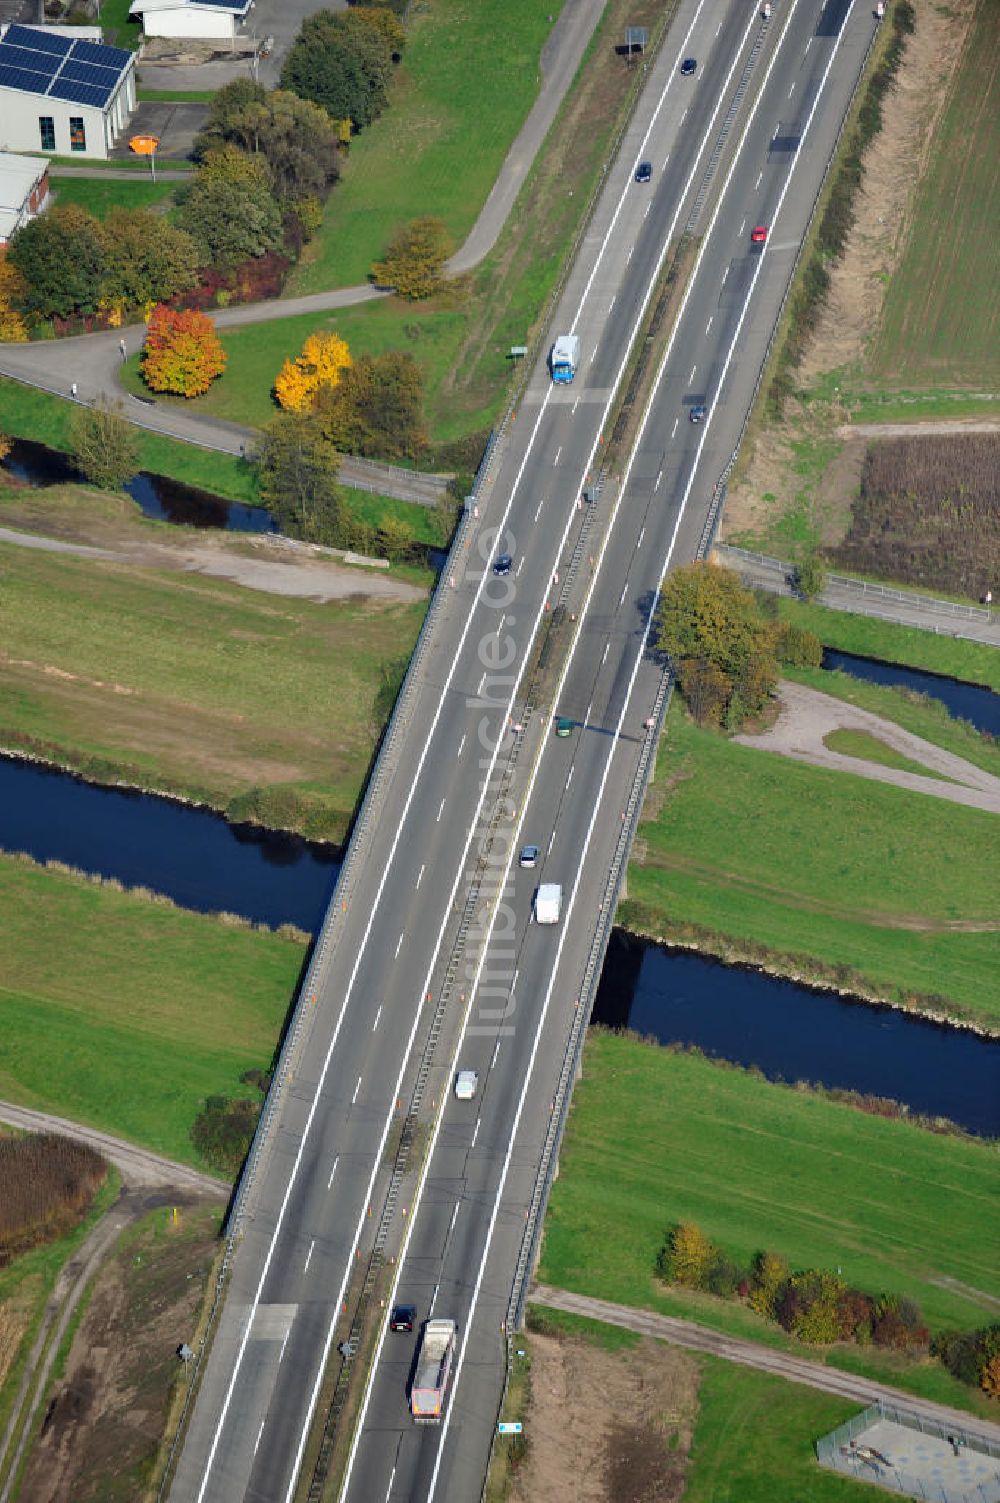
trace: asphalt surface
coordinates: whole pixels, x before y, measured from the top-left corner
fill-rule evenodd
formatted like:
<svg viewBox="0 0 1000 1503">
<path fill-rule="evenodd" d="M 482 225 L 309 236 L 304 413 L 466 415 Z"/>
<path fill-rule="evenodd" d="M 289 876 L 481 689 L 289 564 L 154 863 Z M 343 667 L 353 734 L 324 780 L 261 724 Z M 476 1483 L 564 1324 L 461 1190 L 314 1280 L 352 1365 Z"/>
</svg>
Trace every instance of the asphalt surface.
<svg viewBox="0 0 1000 1503">
<path fill-rule="evenodd" d="M 695 1323 L 647 1311 L 636 1310 L 604 1300 L 539 1285 L 532 1290 L 533 1303 L 594 1319 L 691 1350 L 707 1353 L 738 1364 L 774 1374 L 791 1381 L 868 1405 L 880 1401 L 908 1411 L 934 1424 L 945 1424 L 963 1435 L 996 1447 L 1000 1442 L 1000 1425 L 871 1379 L 804 1359 L 762 1344 L 710 1330 Z"/>
<path fill-rule="evenodd" d="M 579 496 L 598 467 L 608 407 L 666 249 L 683 227 L 761 21 L 745 4 L 684 0 L 568 282 L 553 332 L 577 331 L 584 347 L 576 382 L 556 389 L 542 366 L 534 372 L 499 461 L 463 566 L 443 582 L 445 609 L 420 672 L 421 694 L 356 880 L 336 897 L 330 957 L 306 1006 L 304 1044 L 280 1100 L 280 1122 L 260 1178 L 171 1497 L 177 1501 L 291 1499 L 326 1359 L 346 1332 L 340 1318 L 352 1271 L 364 1263 L 387 1184 L 386 1143 L 410 1090 L 420 1050 L 450 965 L 456 984 L 424 1100 L 434 1123 L 425 1181 L 405 1184 L 389 1233 L 399 1298 L 459 1324 L 459 1348 L 443 1424 L 416 1428 L 409 1420 L 406 1391 L 419 1335 L 381 1337 L 344 1492 L 349 1499 L 479 1499 L 503 1384 L 505 1314 L 542 1140 L 606 880 L 661 671 L 644 647 L 649 610 L 665 566 L 694 557 L 712 489 L 736 442 L 804 228 L 873 29 L 871 13 L 848 0 L 781 6 L 763 38 L 753 80 L 718 172 L 719 208 L 706 210 L 702 251 L 627 471 L 588 512 Z M 580 631 L 552 709 L 576 722 L 572 737 L 556 740 L 548 713 L 532 714 L 524 699 L 527 648 L 557 597 L 582 524 L 592 525 L 570 610 Z M 548 928 L 530 923 L 533 890 L 542 880 L 564 884 L 563 922 Z M 489 844 L 484 828 L 513 747 L 509 810 Z M 479 1070 L 476 1100 L 457 1103 L 449 1091 L 456 1067 Z M 544 853 L 534 872 L 512 865 L 519 843 L 531 841 Z M 515 557 L 511 577 L 495 579 L 488 565 L 501 550 Z M 702 64 L 693 80 L 677 76 L 678 59 L 692 53 Z M 651 185 L 631 182 L 636 161 L 654 161 Z M 750 228 L 770 224 L 767 247 L 750 248 Z M 686 421 L 691 404 L 709 405 L 703 425 Z M 474 875 L 485 844 L 486 880 Z"/>
</svg>

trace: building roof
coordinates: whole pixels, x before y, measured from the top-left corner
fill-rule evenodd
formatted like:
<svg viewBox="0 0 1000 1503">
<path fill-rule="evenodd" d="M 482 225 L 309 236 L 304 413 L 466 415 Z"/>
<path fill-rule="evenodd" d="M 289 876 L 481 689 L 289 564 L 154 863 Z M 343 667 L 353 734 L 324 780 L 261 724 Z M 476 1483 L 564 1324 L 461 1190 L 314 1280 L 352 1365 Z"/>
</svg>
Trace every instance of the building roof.
<svg viewBox="0 0 1000 1503">
<path fill-rule="evenodd" d="M 203 10 L 233 14 L 243 17 L 249 10 L 253 0 L 132 0 L 129 15 L 137 15 L 167 10 L 182 10 L 192 8 Z"/>
<path fill-rule="evenodd" d="M 44 29 L 11 24 L 0 39 L 0 87 L 38 96 L 99 108 L 106 106 L 133 60 L 132 52 L 91 41 L 67 37 Z"/>
<path fill-rule="evenodd" d="M 33 188 L 45 175 L 48 169 L 47 159 L 0 151 L 0 242 L 6 242 L 21 222 L 22 209 Z"/>
</svg>

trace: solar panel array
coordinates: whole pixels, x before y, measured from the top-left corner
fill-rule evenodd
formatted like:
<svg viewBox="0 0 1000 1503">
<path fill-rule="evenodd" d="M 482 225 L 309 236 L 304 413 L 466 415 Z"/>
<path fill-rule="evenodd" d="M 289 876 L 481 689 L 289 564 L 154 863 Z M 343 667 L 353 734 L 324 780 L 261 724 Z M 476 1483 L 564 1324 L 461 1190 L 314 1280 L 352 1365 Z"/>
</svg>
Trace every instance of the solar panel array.
<svg viewBox="0 0 1000 1503">
<path fill-rule="evenodd" d="M 108 103 L 132 54 L 127 50 L 55 34 L 13 23 L 0 41 L 0 86 L 101 109 Z"/>
<path fill-rule="evenodd" d="M 250 0 L 188 0 L 188 3 L 211 5 L 215 8 L 229 10 L 238 13 L 242 13 L 249 9 Z"/>
</svg>

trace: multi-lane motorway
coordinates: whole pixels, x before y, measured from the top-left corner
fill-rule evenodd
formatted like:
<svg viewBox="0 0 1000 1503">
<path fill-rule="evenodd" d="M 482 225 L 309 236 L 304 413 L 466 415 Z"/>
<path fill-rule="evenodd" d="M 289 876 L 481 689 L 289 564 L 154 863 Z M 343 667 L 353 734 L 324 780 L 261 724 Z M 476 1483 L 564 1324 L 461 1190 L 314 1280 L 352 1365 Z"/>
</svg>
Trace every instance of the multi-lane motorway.
<svg viewBox="0 0 1000 1503">
<path fill-rule="evenodd" d="M 336 939 L 306 1017 L 307 1032 L 259 1181 L 170 1497 L 181 1503 L 281 1502 L 293 1498 L 351 1276 L 369 1248 L 388 1177 L 386 1151 L 410 1087 L 478 859 L 486 856 L 497 901 L 480 903 L 460 953 L 461 969 L 425 1097 L 430 1141 L 422 1176 L 408 1179 L 391 1228 L 395 1297 L 459 1323 L 458 1353 L 443 1424 L 413 1427 L 406 1396 L 418 1336 L 381 1334 L 362 1402 L 343 1492 L 352 1500 L 478 1499 L 502 1389 L 505 1349 L 502 1328 L 542 1144 L 589 947 L 660 672 L 647 650 L 648 611 L 665 568 L 694 556 L 712 488 L 736 441 L 789 274 L 874 27 L 871 10 L 849 0 L 778 0 L 768 25 L 746 4 L 683 0 L 564 289 L 553 331 L 579 334 L 582 365 L 571 387 L 554 388 L 541 364 L 532 374 L 463 554 L 442 586 L 448 593 L 420 672 L 419 692 L 350 890 L 337 894 Z M 568 608 L 576 634 L 551 709 L 575 722 L 572 736 L 556 739 L 548 716 L 523 714 L 531 646 L 557 598 L 584 514 L 578 498 L 601 462 L 609 409 L 663 260 L 687 222 L 749 59 L 754 63 L 697 226 L 697 259 L 633 449 L 601 496 Z M 531 923 L 531 895 L 541 880 L 564 884 L 563 921 L 552 928 Z M 516 744 L 517 772 L 488 850 L 481 849 L 501 773 Z M 478 1070 L 480 1089 L 472 1102 L 455 1101 L 448 1088 L 457 1066 Z M 515 853 L 525 841 L 541 847 L 539 867 L 521 872 Z M 498 552 L 514 557 L 508 577 L 490 571 Z M 636 162 L 653 162 L 650 184 L 632 181 Z M 682 78 L 677 64 L 696 56 L 698 73 Z M 750 243 L 754 225 L 769 227 L 763 246 Z M 688 421 L 693 404 L 707 406 L 704 423 Z"/>
</svg>

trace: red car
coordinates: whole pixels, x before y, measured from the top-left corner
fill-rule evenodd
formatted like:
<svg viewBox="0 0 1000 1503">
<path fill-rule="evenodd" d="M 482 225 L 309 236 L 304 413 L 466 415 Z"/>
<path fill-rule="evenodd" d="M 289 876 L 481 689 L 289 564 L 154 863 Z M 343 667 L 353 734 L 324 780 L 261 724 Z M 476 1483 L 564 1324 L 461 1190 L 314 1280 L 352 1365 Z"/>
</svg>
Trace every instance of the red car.
<svg viewBox="0 0 1000 1503">
<path fill-rule="evenodd" d="M 752 230 L 750 238 L 752 244 L 762 244 L 766 241 L 768 233 L 768 227 L 763 225 L 758 225 Z"/>
</svg>

